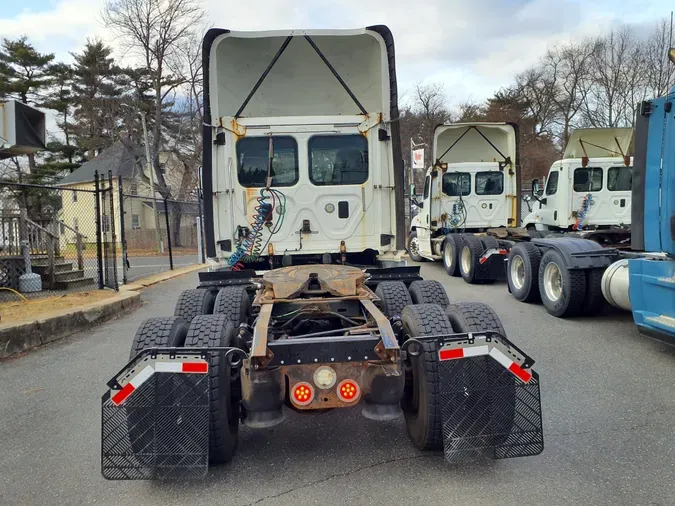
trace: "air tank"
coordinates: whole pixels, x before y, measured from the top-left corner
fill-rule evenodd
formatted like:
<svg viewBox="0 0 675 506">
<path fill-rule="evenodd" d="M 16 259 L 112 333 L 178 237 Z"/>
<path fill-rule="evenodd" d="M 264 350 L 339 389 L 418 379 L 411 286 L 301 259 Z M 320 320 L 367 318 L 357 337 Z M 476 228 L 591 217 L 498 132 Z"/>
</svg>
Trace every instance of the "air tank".
<svg viewBox="0 0 675 506">
<path fill-rule="evenodd" d="M 602 278 L 602 292 L 607 302 L 616 307 L 627 311 L 631 311 L 631 305 L 629 295 L 629 271 L 627 259 L 622 259 L 610 265 L 605 271 Z"/>
</svg>

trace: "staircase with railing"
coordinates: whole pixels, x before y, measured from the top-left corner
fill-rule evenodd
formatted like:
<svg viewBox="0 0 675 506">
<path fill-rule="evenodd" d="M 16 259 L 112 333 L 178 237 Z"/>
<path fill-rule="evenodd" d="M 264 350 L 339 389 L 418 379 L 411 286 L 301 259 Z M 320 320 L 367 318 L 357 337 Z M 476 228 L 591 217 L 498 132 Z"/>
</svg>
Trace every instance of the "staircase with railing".
<svg viewBox="0 0 675 506">
<path fill-rule="evenodd" d="M 85 276 L 84 253 L 84 240 L 88 237 L 56 218 L 48 218 L 32 220 L 27 217 L 27 213 L 23 210 L 3 210 L 0 216 L 0 286 L 19 290 L 19 277 L 26 272 L 26 264 L 24 256 L 24 247 L 27 247 L 31 262 L 31 270 L 41 276 L 44 290 L 69 290 L 95 287 L 94 278 Z M 71 253 L 66 256 L 61 252 L 62 229 L 74 233 L 76 248 L 76 258 L 71 258 Z"/>
</svg>

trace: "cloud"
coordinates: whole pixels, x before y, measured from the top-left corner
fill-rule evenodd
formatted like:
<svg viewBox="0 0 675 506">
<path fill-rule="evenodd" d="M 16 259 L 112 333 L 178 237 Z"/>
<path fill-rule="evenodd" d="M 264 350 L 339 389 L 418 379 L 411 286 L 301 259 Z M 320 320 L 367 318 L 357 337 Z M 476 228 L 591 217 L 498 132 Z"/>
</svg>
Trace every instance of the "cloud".
<svg viewBox="0 0 675 506">
<path fill-rule="evenodd" d="M 649 5 L 624 3 L 618 4 L 612 0 L 466 0 L 451 2 L 447 0 L 352 0 L 330 1 L 308 0 L 203 0 L 210 25 L 239 30 L 287 29 L 296 28 L 342 28 L 386 24 L 393 30 L 396 46 L 398 78 L 402 89 L 411 88 L 415 82 L 436 80 L 444 82 L 448 96 L 459 103 L 471 95 L 476 101 L 487 97 L 537 60 L 549 45 L 599 33 L 622 22 L 648 22 L 668 13 L 667 0 L 654 0 Z M 100 13 L 105 0 L 58 0 L 46 10 L 19 13 L 10 18 L 0 20 L 0 34 L 6 37 L 28 36 L 40 51 L 55 52 L 59 59 L 69 59 L 68 51 L 79 51 L 87 37 L 97 36 L 116 46 L 115 36 L 100 25 Z"/>
</svg>

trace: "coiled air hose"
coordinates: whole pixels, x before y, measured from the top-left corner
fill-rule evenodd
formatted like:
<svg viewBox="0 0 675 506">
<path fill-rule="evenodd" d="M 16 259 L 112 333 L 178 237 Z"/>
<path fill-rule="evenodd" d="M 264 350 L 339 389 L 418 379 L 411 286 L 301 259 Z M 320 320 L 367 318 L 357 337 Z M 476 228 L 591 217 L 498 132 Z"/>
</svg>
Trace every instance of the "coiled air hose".
<svg viewBox="0 0 675 506">
<path fill-rule="evenodd" d="M 239 271 L 245 269 L 244 261 L 253 262 L 257 260 L 263 250 L 267 245 L 273 235 L 279 232 L 284 221 L 286 210 L 286 196 L 278 190 L 266 188 L 262 188 L 259 195 L 256 199 L 257 201 L 252 218 L 251 229 L 247 235 L 239 243 L 235 251 L 228 259 L 228 263 L 234 271 Z M 265 225 L 270 226 L 269 237 L 263 246 L 262 231 Z M 273 223 L 273 214 L 274 210 L 277 206 L 278 199 L 280 208 L 279 212 L 280 216 L 275 226 Z M 271 195 L 273 202 L 267 203 L 268 196 L 267 194 Z"/>
</svg>

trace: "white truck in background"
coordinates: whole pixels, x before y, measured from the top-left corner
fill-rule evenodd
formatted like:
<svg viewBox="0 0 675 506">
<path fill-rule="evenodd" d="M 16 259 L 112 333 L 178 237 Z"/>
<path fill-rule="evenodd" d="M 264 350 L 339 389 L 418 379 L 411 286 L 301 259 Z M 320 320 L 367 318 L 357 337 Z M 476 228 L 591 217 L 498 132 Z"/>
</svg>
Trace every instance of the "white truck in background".
<svg viewBox="0 0 675 506">
<path fill-rule="evenodd" d="M 549 171 L 543 195 L 538 195 L 538 183 L 536 179 L 532 182 L 534 203 L 534 209 L 523 220 L 522 226 L 531 231 L 539 231 L 533 236 L 538 237 L 547 232 L 596 231 L 592 236 L 602 243 L 616 243 L 619 235 L 625 240 L 630 232 L 628 228 L 631 222 L 631 204 L 633 128 L 599 128 L 595 129 L 577 129 L 572 133 L 561 160 L 554 162 Z"/>
<path fill-rule="evenodd" d="M 444 259 L 449 274 L 456 276 L 459 272 L 457 262 L 460 246 L 460 237 L 472 237 L 476 233 L 484 233 L 489 229 L 501 227 L 518 227 L 520 219 L 520 171 L 518 159 L 518 130 L 516 124 L 475 122 L 469 123 L 439 125 L 434 132 L 433 152 L 434 166 L 427 171 L 422 202 L 418 202 L 421 211 L 411 220 L 408 243 L 409 256 L 415 261 Z M 494 245 L 490 237 L 484 234 L 485 248 Z M 475 235 L 476 242 L 482 240 Z"/>
</svg>

